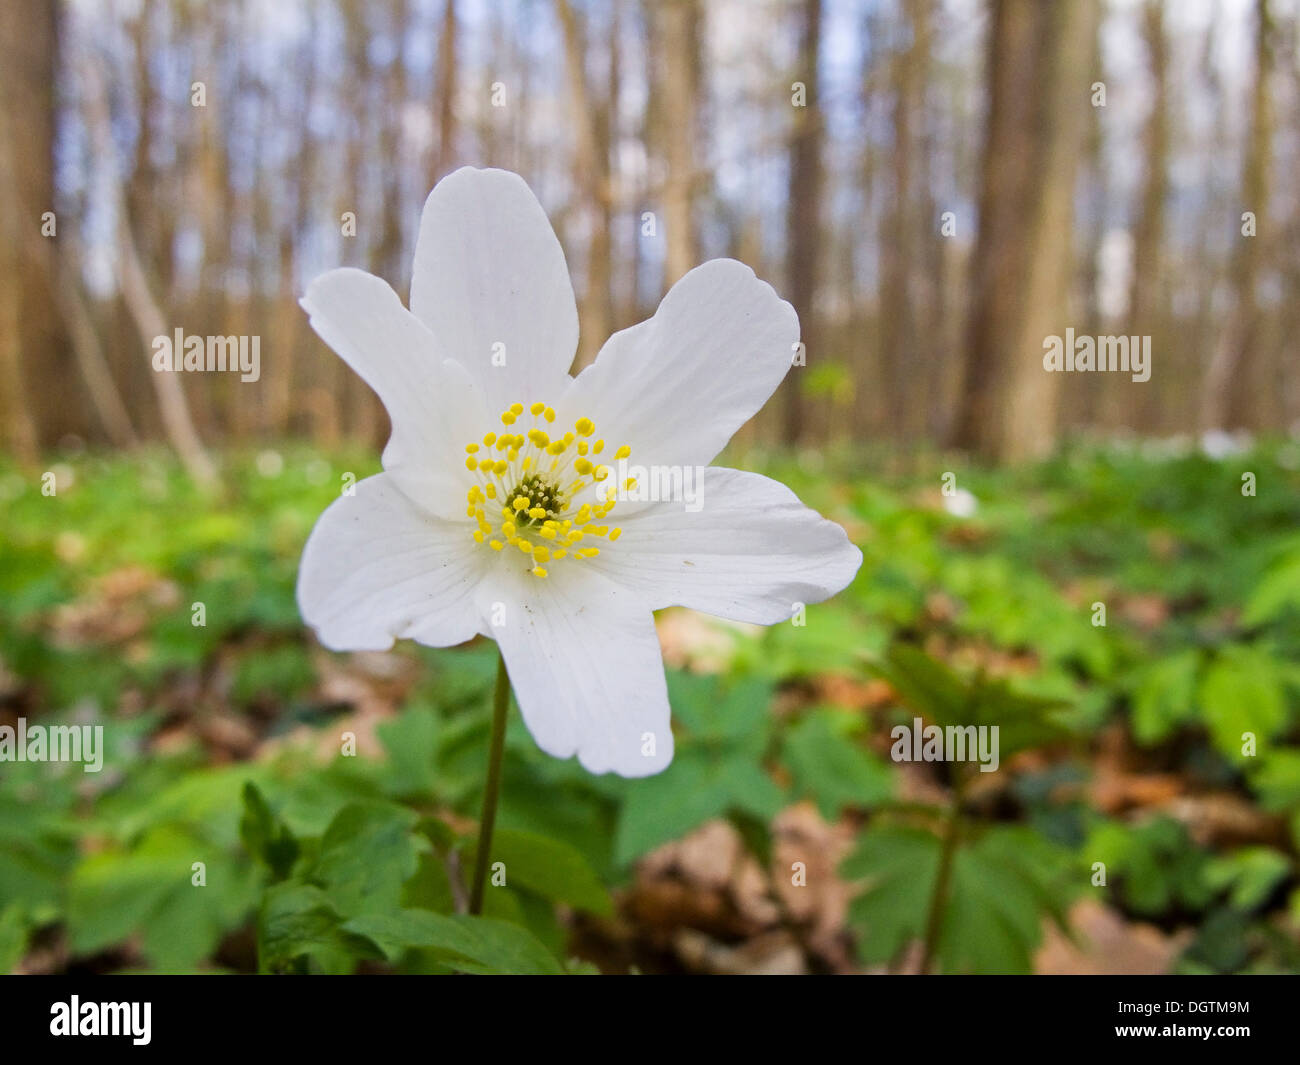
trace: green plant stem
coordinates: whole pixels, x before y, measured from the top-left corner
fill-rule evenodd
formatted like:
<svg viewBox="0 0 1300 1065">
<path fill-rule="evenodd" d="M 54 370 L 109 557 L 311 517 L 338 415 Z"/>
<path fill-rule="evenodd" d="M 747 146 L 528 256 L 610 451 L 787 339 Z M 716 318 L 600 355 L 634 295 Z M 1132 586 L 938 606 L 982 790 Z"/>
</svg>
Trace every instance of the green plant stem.
<svg viewBox="0 0 1300 1065">
<path fill-rule="evenodd" d="M 959 769 L 954 782 L 953 794 L 942 844 L 940 858 L 929 906 L 925 936 L 919 972 L 923 974 L 928 972 L 938 948 L 942 929 L 944 909 L 946 905 L 953 864 L 959 842 L 964 780 Z"/>
<path fill-rule="evenodd" d="M 479 827 L 474 876 L 468 912 L 473 915 L 481 914 L 499 794 L 505 733 L 509 699 L 509 681 L 503 656 L 499 652 L 497 674 L 495 687 L 488 768 Z"/>
</svg>

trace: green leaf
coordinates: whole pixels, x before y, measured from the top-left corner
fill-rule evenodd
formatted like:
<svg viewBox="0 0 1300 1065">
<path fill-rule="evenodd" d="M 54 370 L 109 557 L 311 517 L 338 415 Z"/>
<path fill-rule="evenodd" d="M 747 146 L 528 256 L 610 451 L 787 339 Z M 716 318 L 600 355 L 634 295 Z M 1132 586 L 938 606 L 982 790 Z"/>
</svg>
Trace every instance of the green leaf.
<svg viewBox="0 0 1300 1065">
<path fill-rule="evenodd" d="M 1141 672 L 1133 696 L 1133 723 L 1135 736 L 1140 744 L 1160 743 L 1175 729 L 1195 719 L 1195 701 L 1196 679 L 1201 659 L 1200 651 L 1189 649 L 1156 661 Z"/>
<path fill-rule="evenodd" d="M 428 796 L 434 792 L 436 783 L 434 767 L 438 749 L 439 719 L 427 706 L 413 706 L 394 719 L 380 724 L 376 731 L 387 753 L 389 761 L 389 772 L 385 777 L 386 793 L 396 796 Z"/>
<path fill-rule="evenodd" d="M 1256 648 L 1237 645 L 1226 648 L 1204 674 L 1198 694 L 1205 720 L 1216 747 L 1233 762 L 1244 763 L 1250 758 L 1242 752 L 1244 733 L 1253 733 L 1258 743 L 1274 737 L 1287 722 L 1286 700 L 1274 660 Z"/>
<path fill-rule="evenodd" d="M 1069 733 L 1052 715 L 1068 705 L 1062 700 L 1017 692 L 1007 681 L 979 676 L 970 681 L 918 649 L 903 643 L 894 643 L 889 649 L 883 662 L 868 667 L 891 685 L 904 703 L 931 723 L 944 727 L 955 726 L 997 727 L 999 757 L 1004 760 L 1018 751 L 1061 740 Z"/>
<path fill-rule="evenodd" d="M 969 687 L 958 674 L 918 649 L 907 644 L 895 642 L 887 651 L 883 662 L 868 664 L 867 668 L 889 683 L 904 704 L 938 724 L 967 724 L 971 699 Z"/>
<path fill-rule="evenodd" d="M 564 967 L 525 929 L 493 919 L 463 915 L 447 916 L 423 910 L 398 910 L 391 913 L 374 913 L 355 918 L 343 926 L 345 931 L 362 936 L 378 945 L 390 960 L 397 960 L 406 950 L 417 948 L 431 951 L 448 964 L 466 972 L 488 975 L 497 974 L 551 975 L 564 973 Z"/>
<path fill-rule="evenodd" d="M 1205 866 L 1205 882 L 1216 891 L 1231 888 L 1230 905 L 1239 910 L 1252 910 L 1266 901 L 1277 885 L 1291 873 L 1291 862 L 1285 854 L 1264 846 L 1254 846 L 1211 859 Z"/>
<path fill-rule="evenodd" d="M 893 796 L 893 776 L 889 768 L 877 757 L 855 744 L 849 733 L 856 722 L 850 715 L 824 710 L 815 710 L 805 716 L 787 731 L 782 748 L 782 759 L 793 775 L 796 794 L 813 796 L 825 819 L 834 821 L 845 807 L 866 807 Z"/>
<path fill-rule="evenodd" d="M 623 866 L 662 844 L 680 838 L 713 818 L 724 817 L 732 808 L 769 820 L 781 809 L 783 793 L 757 763 L 737 757 L 718 759 L 700 751 L 687 750 L 680 753 L 669 770 L 657 776 L 633 782 L 622 807 L 615 838 L 615 861 Z"/>
<path fill-rule="evenodd" d="M 1069 875 L 1065 855 L 1028 828 L 1012 827 L 991 829 L 956 855 L 948 905 L 945 912 L 939 958 L 945 973 L 1030 974 L 1033 970 L 1033 953 L 1041 941 L 1044 919 L 1050 917 L 1064 930 L 1065 878 Z"/>
<path fill-rule="evenodd" d="M 841 866 L 841 872 L 848 880 L 866 880 L 865 888 L 850 904 L 848 919 L 856 932 L 859 957 L 868 965 L 891 962 L 910 942 L 924 935 L 928 902 L 933 891 L 940 858 L 941 842 L 932 832 L 903 826 L 883 826 L 865 832 Z"/>
<path fill-rule="evenodd" d="M 685 835 L 707 821 L 739 812 L 769 821 L 783 805 L 784 794 L 764 769 L 761 761 L 771 735 L 771 684 L 755 677 L 724 688 L 716 678 L 670 672 L 669 687 L 674 709 L 685 729 L 678 738 L 673 766 L 662 774 L 642 780 L 620 782 L 619 789 L 624 798 L 615 833 L 614 862 L 624 866 L 659 845 Z"/>
<path fill-rule="evenodd" d="M 1268 570 L 1247 599 L 1241 620 L 1245 626 L 1252 627 L 1277 619 L 1285 614 L 1288 610 L 1300 612 L 1300 549 L 1284 558 Z"/>
<path fill-rule="evenodd" d="M 1090 833 L 1081 852 L 1088 863 L 1102 862 L 1106 867 L 1109 888 L 1116 891 L 1128 907 L 1141 914 L 1158 914 L 1177 904 L 1192 910 L 1202 910 L 1214 896 L 1204 877 L 1206 856 L 1192 844 L 1184 827 L 1173 819 L 1161 816 L 1139 824 L 1128 825 L 1110 821 L 1098 823 Z"/>
<path fill-rule="evenodd" d="M 240 835 L 249 853 L 262 862 L 271 870 L 273 881 L 283 880 L 288 876 L 300 852 L 299 844 L 287 826 L 275 817 L 260 790 L 250 781 L 243 787 L 244 813 L 240 825 Z"/>
<path fill-rule="evenodd" d="M 69 888 L 67 923 L 70 946 L 78 954 L 90 954 L 118 944 L 138 931 L 145 954 L 159 967 L 170 971 L 190 969 L 211 953 L 224 933 L 240 925 L 256 900 L 248 868 L 239 866 L 212 844 L 174 826 L 160 826 L 147 833 L 135 848 L 107 850 L 86 858 L 74 871 Z M 204 863 L 204 884 L 194 884 L 194 862 Z"/>
<path fill-rule="evenodd" d="M 372 941 L 341 928 L 342 918 L 325 893 L 317 886 L 296 881 L 287 881 L 271 887 L 264 897 L 258 920 L 258 960 L 260 972 L 321 972 L 338 974 L 352 972 L 358 959 L 383 956 L 380 950 Z"/>
<path fill-rule="evenodd" d="M 400 904 L 403 884 L 417 872 L 419 854 L 430 847 L 426 838 L 413 832 L 420 818 L 414 812 L 402 807 L 382 802 L 356 802 L 343 807 L 335 816 L 321 839 L 320 852 L 308 880 L 322 886 L 339 912 L 349 916 L 365 912 L 395 910 Z"/>
<path fill-rule="evenodd" d="M 11 974 L 20 963 L 25 953 L 29 929 L 27 916 L 21 904 L 15 902 L 10 904 L 0 911 L 0 975 Z"/>
<path fill-rule="evenodd" d="M 491 861 L 504 863 L 507 883 L 514 887 L 522 887 L 548 900 L 565 904 L 600 915 L 612 914 L 612 903 L 608 892 L 582 854 L 570 845 L 533 833 L 501 828 L 494 833 L 491 849 Z M 476 839 L 467 845 L 465 865 L 471 869 L 476 858 Z"/>
<path fill-rule="evenodd" d="M 963 843 L 955 854 L 936 955 L 943 972 L 1024 973 L 1032 971 L 1032 953 L 1041 940 L 1043 920 L 1049 917 L 1063 924 L 1064 877 L 1069 873 L 1065 854 L 1027 829 L 998 827 L 985 832 L 972 842 Z M 866 881 L 864 889 L 850 904 L 849 921 L 857 933 L 859 954 L 866 964 L 891 962 L 912 942 L 924 937 L 941 854 L 941 839 L 928 831 L 902 826 L 885 826 L 867 831 L 842 865 L 843 876 Z"/>
</svg>

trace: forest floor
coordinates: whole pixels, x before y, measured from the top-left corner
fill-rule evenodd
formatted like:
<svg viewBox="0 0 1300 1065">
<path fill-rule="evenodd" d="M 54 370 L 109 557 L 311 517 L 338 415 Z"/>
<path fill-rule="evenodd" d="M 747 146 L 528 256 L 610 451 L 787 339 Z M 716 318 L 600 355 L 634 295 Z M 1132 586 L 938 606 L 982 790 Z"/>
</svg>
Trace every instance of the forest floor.
<svg viewBox="0 0 1300 1065">
<path fill-rule="evenodd" d="M 512 709 L 499 825 L 508 883 L 488 891 L 488 915 L 519 926 L 573 971 L 716 972 L 1264 972 L 1300 970 L 1300 446 L 1290 442 L 1209 456 L 1185 443 L 1077 448 L 1046 464 L 998 472 L 881 456 L 746 456 L 742 463 L 788 482 L 808 504 L 843 524 L 865 555 L 856 583 L 798 624 L 759 629 L 672 609 L 658 616 L 679 752 L 668 772 L 640 782 L 596 777 L 539 753 Z M 203 495 L 163 452 L 51 459 L 54 495 L 42 493 L 42 473 L 0 464 L 0 726 L 105 725 L 104 768 L 0 761 L 0 971 L 439 971 L 466 966 L 357 922 L 361 895 L 441 915 L 457 910 L 481 794 L 496 649 L 484 641 L 440 651 L 402 643 L 389 652 L 339 655 L 321 650 L 299 617 L 293 590 L 303 540 L 349 474 L 375 473 L 374 460 L 292 446 L 224 455 L 223 491 Z M 892 727 L 914 721 L 1001 724 L 1002 762 L 994 774 L 892 758 Z"/>
</svg>

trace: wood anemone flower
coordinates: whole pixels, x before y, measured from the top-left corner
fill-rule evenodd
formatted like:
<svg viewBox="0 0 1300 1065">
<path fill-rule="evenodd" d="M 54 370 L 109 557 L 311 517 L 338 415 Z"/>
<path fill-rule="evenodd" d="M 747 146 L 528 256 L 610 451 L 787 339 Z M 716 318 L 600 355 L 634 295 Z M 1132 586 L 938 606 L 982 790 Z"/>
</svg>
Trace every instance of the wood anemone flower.
<svg viewBox="0 0 1300 1065">
<path fill-rule="evenodd" d="M 323 512 L 305 546 L 296 590 L 302 615 L 325 646 L 338 650 L 387 649 L 397 637 L 447 647 L 481 634 L 498 641 L 524 721 L 540 748 L 559 758 L 575 755 L 589 772 L 641 776 L 661 771 L 673 757 L 670 711 L 652 611 L 675 604 L 744 622 L 774 624 L 846 587 L 860 567 L 861 554 L 838 525 L 807 509 L 785 485 L 753 473 L 706 466 L 774 391 L 789 369 L 800 331 L 794 310 L 742 263 L 721 258 L 698 266 L 672 287 L 651 319 L 610 336 L 591 367 L 569 376 L 579 333 L 575 299 L 563 251 L 538 201 L 521 177 L 503 170 L 464 168 L 439 181 L 423 208 L 408 310 L 385 281 L 357 269 L 336 269 L 312 281 L 302 302 L 314 329 L 380 396 L 393 426 L 378 475 L 365 479 Z"/>
</svg>

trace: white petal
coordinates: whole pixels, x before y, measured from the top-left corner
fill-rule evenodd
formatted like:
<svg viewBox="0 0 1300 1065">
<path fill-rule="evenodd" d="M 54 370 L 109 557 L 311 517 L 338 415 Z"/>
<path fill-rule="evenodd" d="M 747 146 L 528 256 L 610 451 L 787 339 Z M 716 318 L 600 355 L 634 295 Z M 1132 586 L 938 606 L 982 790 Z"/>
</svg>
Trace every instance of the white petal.
<svg viewBox="0 0 1300 1065">
<path fill-rule="evenodd" d="M 594 363 L 578 376 L 557 409 L 566 428 L 579 416 L 595 419 L 598 434 L 613 442 L 631 445 L 633 462 L 675 465 L 708 465 L 735 432 L 767 401 L 788 370 L 800 332 L 794 310 L 744 264 L 721 258 L 692 269 L 672 287 L 651 319 L 611 336 Z"/>
<path fill-rule="evenodd" d="M 442 358 L 440 347 L 430 331 L 402 305 L 395 292 L 382 280 L 356 268 L 332 270 L 312 282 L 300 304 L 309 312 L 312 328 L 375 390 L 389 415 L 393 432 L 383 454 L 383 465 L 407 495 L 438 516 L 449 518 L 464 515 L 466 492 L 472 482 L 464 465 L 466 444 L 481 437 L 490 421 L 480 393 L 463 367 Z"/>
<path fill-rule="evenodd" d="M 472 638 L 480 628 L 473 593 L 491 554 L 473 541 L 471 524 L 445 522 L 421 512 L 385 473 L 359 481 L 354 496 L 342 496 L 323 512 L 307 541 L 299 569 L 297 596 L 302 618 L 315 629 L 322 644 L 334 650 L 385 650 L 398 638 L 409 638 L 430 646 L 450 646 Z"/>
<path fill-rule="evenodd" d="M 591 561 L 602 573 L 638 594 L 655 609 L 677 604 L 738 621 L 770 625 L 791 618 L 797 603 L 818 603 L 846 587 L 857 573 L 863 556 L 841 527 L 804 506 L 785 485 L 757 474 L 710 466 L 705 472 L 699 510 L 690 514 L 681 502 L 653 504 L 622 519 L 620 502 L 606 520 L 624 532 Z"/>
<path fill-rule="evenodd" d="M 411 286 L 411 310 L 434 332 L 447 356 L 464 364 L 481 386 L 494 414 L 514 402 L 553 401 L 565 385 L 578 340 L 578 320 L 573 290 L 563 251 L 540 204 L 522 178 L 506 170 L 464 168 L 442 179 L 430 194 L 423 210 Z M 494 349 L 504 355 L 505 366 L 493 365 Z"/>
<path fill-rule="evenodd" d="M 576 753 L 582 766 L 592 773 L 614 772 L 629 778 L 658 773 L 672 760 L 673 744 L 664 671 L 652 614 L 640 599 L 584 567 L 586 561 L 556 564 L 550 577 L 539 579 L 503 566 L 481 584 L 477 595 L 487 634 L 498 641 L 524 721 L 540 748 L 555 757 L 567 758 Z M 493 626 L 491 618 L 504 606 L 503 624 Z"/>
</svg>

